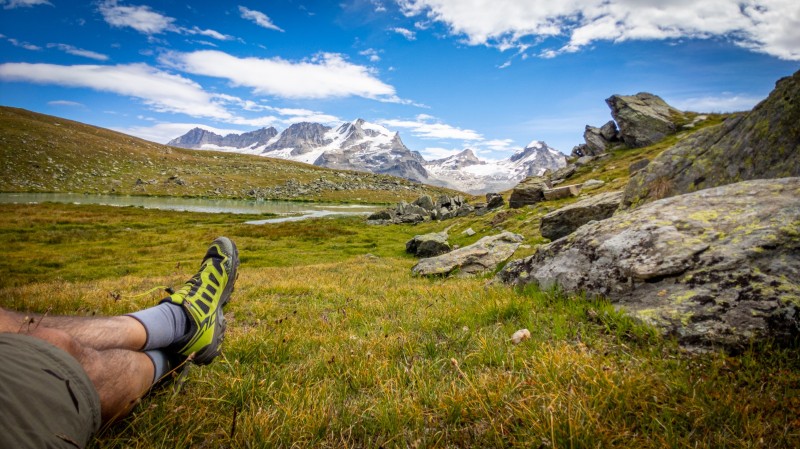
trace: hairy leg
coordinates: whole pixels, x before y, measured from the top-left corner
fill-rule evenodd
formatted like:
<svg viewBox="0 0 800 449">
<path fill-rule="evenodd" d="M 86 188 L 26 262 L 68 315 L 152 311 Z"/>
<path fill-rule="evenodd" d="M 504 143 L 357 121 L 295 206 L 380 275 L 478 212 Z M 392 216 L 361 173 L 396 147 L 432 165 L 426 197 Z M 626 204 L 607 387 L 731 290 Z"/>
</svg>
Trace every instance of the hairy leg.
<svg viewBox="0 0 800 449">
<path fill-rule="evenodd" d="M 145 343 L 147 337 L 145 329 L 139 321 L 129 316 L 101 317 L 89 317 L 55 316 L 36 314 L 24 314 L 8 310 L 0 309 L 0 331 L 11 332 L 30 332 L 43 327 L 45 328 L 62 330 L 78 341 L 82 345 L 96 350 L 121 349 L 136 351 L 141 350 Z"/>
<path fill-rule="evenodd" d="M 28 332 L 22 332 L 48 342 L 72 355 L 83 367 L 94 386 L 100 398 L 102 419 L 105 423 L 125 416 L 151 386 L 154 374 L 153 364 L 148 356 L 141 352 L 122 349 L 112 349 L 98 350 L 84 344 L 64 330 L 44 327 L 40 327 Z"/>
</svg>

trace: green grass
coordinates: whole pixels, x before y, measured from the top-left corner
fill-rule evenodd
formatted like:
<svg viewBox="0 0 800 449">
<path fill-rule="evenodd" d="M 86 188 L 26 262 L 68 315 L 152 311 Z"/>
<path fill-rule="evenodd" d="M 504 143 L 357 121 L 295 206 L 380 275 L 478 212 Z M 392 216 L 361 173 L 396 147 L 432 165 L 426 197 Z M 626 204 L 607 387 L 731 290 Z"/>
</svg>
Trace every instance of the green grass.
<svg viewBox="0 0 800 449">
<path fill-rule="evenodd" d="M 156 303 L 160 294 L 134 296 L 158 285 L 178 285 L 194 272 L 208 243 L 218 235 L 227 235 L 239 244 L 242 262 L 237 287 L 227 313 L 230 324 L 223 355 L 208 367 L 193 367 L 177 395 L 169 387 L 146 396 L 129 417 L 101 431 L 91 447 L 527 447 L 797 447 L 800 443 L 800 358 L 796 349 L 771 348 L 766 342 L 735 358 L 721 353 L 690 354 L 604 303 L 531 288 L 519 291 L 492 283 L 489 277 L 432 280 L 409 275 L 415 260 L 404 252 L 404 243 L 414 235 L 454 225 L 450 234 L 463 245 L 503 227 L 523 231 L 529 244 L 541 239 L 531 225 L 550 204 L 513 211 L 500 221 L 496 213 L 452 222 L 370 227 L 354 217 L 251 226 L 239 215 L 183 213 L 127 208 L 47 204 L 0 206 L 0 234 L 5 250 L 0 266 L 0 305 L 17 310 L 81 315 L 126 313 Z M 521 327 L 531 330 L 531 339 L 515 346 L 509 337 Z M 459 233 L 468 226 L 480 234 L 468 238 Z"/>
</svg>

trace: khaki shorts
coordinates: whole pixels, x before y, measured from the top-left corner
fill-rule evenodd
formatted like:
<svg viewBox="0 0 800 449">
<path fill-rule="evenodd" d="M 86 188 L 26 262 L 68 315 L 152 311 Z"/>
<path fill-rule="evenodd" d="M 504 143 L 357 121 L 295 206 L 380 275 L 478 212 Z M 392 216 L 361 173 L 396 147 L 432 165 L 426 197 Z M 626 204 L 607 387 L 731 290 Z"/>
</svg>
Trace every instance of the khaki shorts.
<svg viewBox="0 0 800 449">
<path fill-rule="evenodd" d="M 101 412 L 98 394 L 84 370 L 72 356 L 60 349 L 40 339 L 21 334 L 0 333 L 0 448 L 67 448 L 84 447 L 101 425 Z"/>
</svg>

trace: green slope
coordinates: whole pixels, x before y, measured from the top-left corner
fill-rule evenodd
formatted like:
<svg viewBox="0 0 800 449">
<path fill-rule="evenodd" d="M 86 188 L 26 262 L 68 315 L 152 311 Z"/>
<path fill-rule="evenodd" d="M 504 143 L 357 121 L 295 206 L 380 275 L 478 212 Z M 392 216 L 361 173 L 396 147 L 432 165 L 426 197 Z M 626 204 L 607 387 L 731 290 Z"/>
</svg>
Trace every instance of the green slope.
<svg viewBox="0 0 800 449">
<path fill-rule="evenodd" d="M 435 195 L 455 192 L 388 176 L 349 171 L 333 170 L 290 161 L 246 155 L 207 151 L 188 150 L 158 144 L 116 132 L 60 118 L 9 107 L 0 107 L 0 192 L 61 192 L 172 196 L 278 199 L 285 200 L 364 202 L 396 202 L 400 200 L 412 200 L 424 193 Z"/>
</svg>

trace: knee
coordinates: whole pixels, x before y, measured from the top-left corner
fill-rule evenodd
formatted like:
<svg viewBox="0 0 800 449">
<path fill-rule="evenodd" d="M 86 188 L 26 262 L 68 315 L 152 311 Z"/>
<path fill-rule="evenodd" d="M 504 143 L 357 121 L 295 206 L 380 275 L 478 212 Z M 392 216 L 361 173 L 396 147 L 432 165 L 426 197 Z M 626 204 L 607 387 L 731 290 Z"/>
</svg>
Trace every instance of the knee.
<svg viewBox="0 0 800 449">
<path fill-rule="evenodd" d="M 45 341 L 63 350 L 71 355 L 75 358 L 80 361 L 84 353 L 84 349 L 78 341 L 70 335 L 62 330 L 49 328 L 40 327 L 28 333 L 31 336 Z"/>
</svg>

